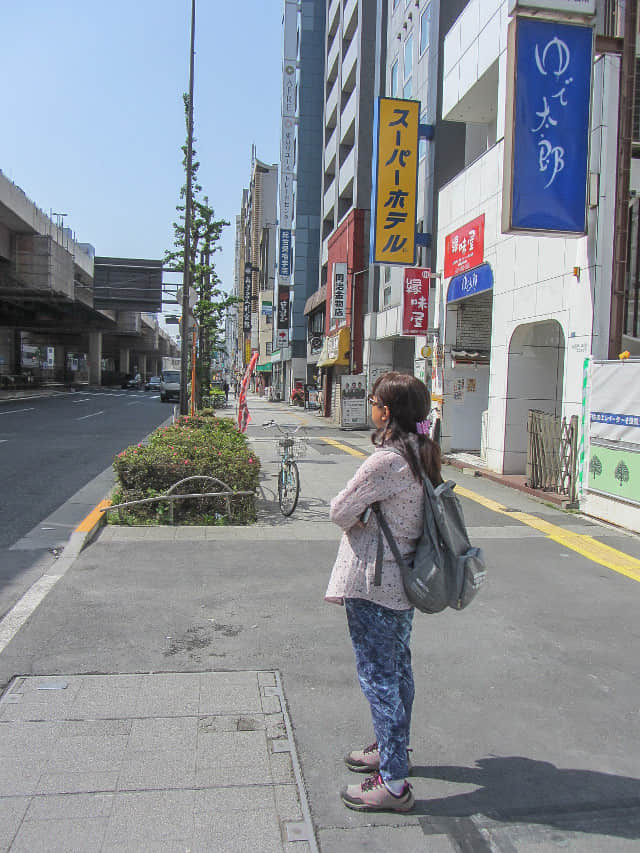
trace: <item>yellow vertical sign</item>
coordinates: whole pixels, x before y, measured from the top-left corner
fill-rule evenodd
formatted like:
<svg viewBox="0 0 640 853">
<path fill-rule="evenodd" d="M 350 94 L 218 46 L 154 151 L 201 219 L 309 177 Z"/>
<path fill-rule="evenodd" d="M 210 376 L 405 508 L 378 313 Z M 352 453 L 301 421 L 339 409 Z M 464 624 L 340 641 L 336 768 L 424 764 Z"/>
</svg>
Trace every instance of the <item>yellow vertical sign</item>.
<svg viewBox="0 0 640 853">
<path fill-rule="evenodd" d="M 415 265 L 415 245 L 417 189 L 418 142 L 420 102 L 402 99 L 378 98 L 376 105 L 374 124 L 373 192 L 370 263 Z"/>
<path fill-rule="evenodd" d="M 249 339 L 248 338 L 245 342 L 245 364 L 249 363 L 251 359 L 251 343 Z"/>
</svg>

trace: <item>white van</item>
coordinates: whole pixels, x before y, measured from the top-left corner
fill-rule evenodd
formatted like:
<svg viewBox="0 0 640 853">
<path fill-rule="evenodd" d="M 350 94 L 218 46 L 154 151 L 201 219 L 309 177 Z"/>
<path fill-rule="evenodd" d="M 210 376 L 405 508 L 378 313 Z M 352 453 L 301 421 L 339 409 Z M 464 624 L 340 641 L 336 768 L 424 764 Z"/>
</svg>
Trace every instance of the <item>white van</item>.
<svg viewBox="0 0 640 853">
<path fill-rule="evenodd" d="M 179 402 L 180 398 L 180 371 L 176 370 L 163 370 L 161 374 L 160 391 L 160 398 L 163 403 L 173 399 Z"/>
</svg>

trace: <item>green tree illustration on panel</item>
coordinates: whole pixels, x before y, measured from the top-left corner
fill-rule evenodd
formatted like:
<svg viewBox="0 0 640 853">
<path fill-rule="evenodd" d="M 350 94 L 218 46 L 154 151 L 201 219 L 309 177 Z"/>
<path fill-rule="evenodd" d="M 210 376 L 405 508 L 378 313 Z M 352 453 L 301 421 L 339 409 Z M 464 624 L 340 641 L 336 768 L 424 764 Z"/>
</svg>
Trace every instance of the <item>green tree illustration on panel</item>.
<svg viewBox="0 0 640 853">
<path fill-rule="evenodd" d="M 591 458 L 589 465 L 589 470 L 593 475 L 594 479 L 602 474 L 602 463 L 599 457 L 596 455 Z"/>
<path fill-rule="evenodd" d="M 614 474 L 615 478 L 619 481 L 621 487 L 624 483 L 629 481 L 629 470 L 623 460 L 621 460 L 616 467 Z"/>
</svg>

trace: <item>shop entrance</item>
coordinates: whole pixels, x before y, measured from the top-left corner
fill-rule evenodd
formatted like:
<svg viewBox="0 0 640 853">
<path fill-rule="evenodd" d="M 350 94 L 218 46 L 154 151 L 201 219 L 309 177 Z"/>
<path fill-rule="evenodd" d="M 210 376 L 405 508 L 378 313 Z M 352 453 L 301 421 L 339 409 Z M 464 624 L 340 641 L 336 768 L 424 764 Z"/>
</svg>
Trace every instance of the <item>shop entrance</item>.
<svg viewBox="0 0 640 853">
<path fill-rule="evenodd" d="M 509 474 L 524 474 L 526 470 L 527 446 L 527 414 L 530 408 L 560 416 L 562 408 L 565 344 L 565 338 L 561 325 L 556 321 L 547 321 L 518 326 L 512 335 L 509 347 L 503 472 Z"/>
</svg>

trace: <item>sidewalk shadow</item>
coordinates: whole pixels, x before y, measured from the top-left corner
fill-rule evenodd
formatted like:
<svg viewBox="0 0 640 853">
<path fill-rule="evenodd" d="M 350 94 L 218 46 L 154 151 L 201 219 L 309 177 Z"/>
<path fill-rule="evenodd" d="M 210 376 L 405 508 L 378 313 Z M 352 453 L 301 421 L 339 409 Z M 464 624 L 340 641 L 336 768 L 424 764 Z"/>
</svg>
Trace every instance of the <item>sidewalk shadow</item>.
<svg viewBox="0 0 640 853">
<path fill-rule="evenodd" d="M 329 505 L 326 501 L 315 498 L 307 498 L 301 493 L 295 511 L 288 519 L 284 519 L 279 507 L 277 490 L 274 490 L 273 483 L 268 479 L 260 483 L 259 496 L 257 503 L 258 523 L 276 523 L 300 521 L 306 522 L 313 521 L 329 521 Z"/>
<path fill-rule="evenodd" d="M 559 768 L 549 762 L 515 756 L 482 758 L 473 767 L 455 766 L 414 766 L 412 776 L 480 786 L 468 793 L 416 802 L 415 814 L 438 818 L 461 818 L 482 814 L 496 821 L 542 824 L 568 831 L 611 835 L 631 839 L 640 838 L 640 779 L 587 770 Z M 618 813 L 610 820 L 596 820 L 598 815 L 604 816 L 607 811 Z"/>
</svg>

